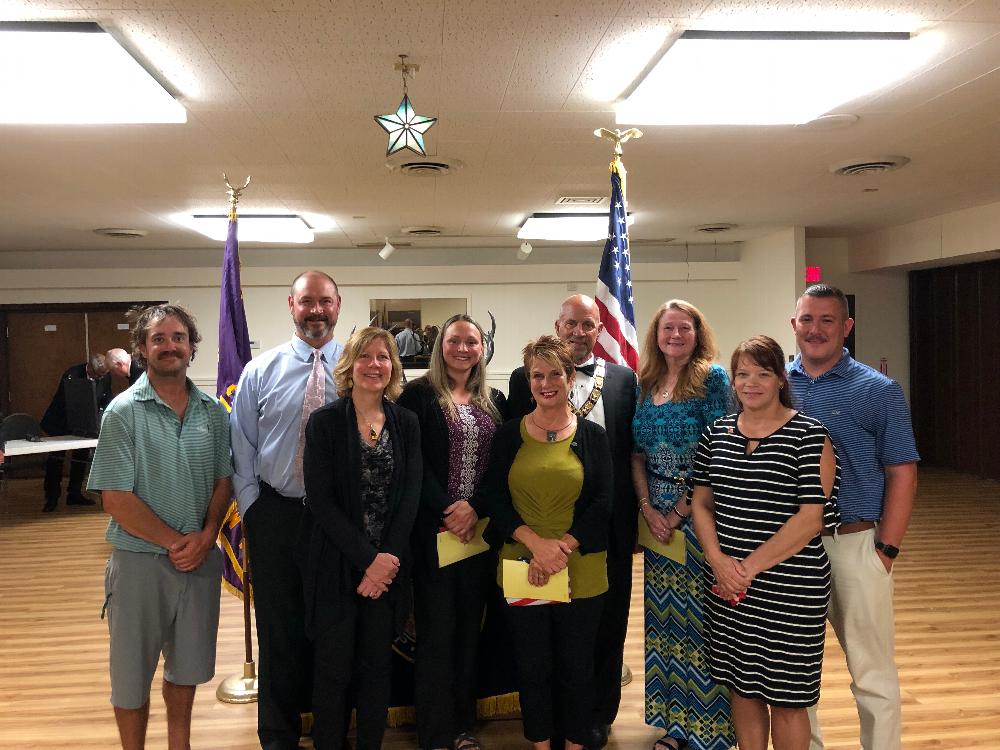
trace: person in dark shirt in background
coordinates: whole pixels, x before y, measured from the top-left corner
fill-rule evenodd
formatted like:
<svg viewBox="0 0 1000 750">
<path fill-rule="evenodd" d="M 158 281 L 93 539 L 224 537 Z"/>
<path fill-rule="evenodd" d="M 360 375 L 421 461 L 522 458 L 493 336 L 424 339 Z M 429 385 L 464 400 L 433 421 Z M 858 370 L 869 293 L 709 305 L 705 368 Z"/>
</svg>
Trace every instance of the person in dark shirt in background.
<svg viewBox="0 0 1000 750">
<path fill-rule="evenodd" d="M 102 412 L 112 398 L 111 379 L 104 354 L 91 354 L 89 361 L 68 368 L 61 377 L 57 390 L 40 423 L 45 433 L 51 436 L 65 435 L 70 432 L 67 420 L 66 382 L 70 380 L 88 378 L 96 382 L 97 408 Z M 82 485 L 91 457 L 91 449 L 84 448 L 72 451 L 66 499 L 66 505 L 94 505 L 95 501 L 82 493 Z M 49 452 L 46 462 L 44 484 L 45 501 L 42 512 L 51 512 L 56 509 L 61 492 L 61 484 L 65 455 L 65 451 Z"/>
</svg>

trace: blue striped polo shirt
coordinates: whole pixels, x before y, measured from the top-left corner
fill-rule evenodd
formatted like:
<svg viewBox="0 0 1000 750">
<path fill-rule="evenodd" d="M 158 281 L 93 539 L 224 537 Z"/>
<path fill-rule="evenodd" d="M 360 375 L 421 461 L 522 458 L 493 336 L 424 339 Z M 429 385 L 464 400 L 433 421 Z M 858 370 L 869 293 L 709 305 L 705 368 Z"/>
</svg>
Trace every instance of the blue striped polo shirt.
<svg viewBox="0 0 1000 750">
<path fill-rule="evenodd" d="M 199 390 L 191 380 L 187 380 L 189 399 L 183 420 L 162 400 L 143 373 L 135 384 L 115 398 L 105 411 L 89 480 L 89 489 L 97 491 L 114 490 L 134 493 L 166 524 L 183 534 L 201 531 L 217 479 L 233 475 L 228 418 L 224 408 L 217 400 Z M 105 538 L 114 548 L 134 552 L 165 553 L 163 547 L 130 534 L 112 517 Z"/>
<path fill-rule="evenodd" d="M 799 354 L 787 366 L 788 377 L 797 408 L 807 415 L 819 419 L 828 429 L 841 463 L 842 475 L 838 500 L 843 524 L 863 520 L 878 521 L 882 516 L 885 481 L 884 466 L 920 461 L 915 444 L 908 407 L 899 384 L 870 367 L 854 360 L 845 347 L 842 357 L 834 367 L 813 380 L 805 371 Z"/>
</svg>

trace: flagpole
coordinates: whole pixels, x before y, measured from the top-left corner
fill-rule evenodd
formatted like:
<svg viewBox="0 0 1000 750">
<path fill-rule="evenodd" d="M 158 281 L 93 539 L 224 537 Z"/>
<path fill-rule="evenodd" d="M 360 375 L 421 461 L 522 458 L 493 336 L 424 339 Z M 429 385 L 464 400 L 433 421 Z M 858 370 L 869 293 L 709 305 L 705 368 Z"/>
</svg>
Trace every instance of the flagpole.
<svg viewBox="0 0 1000 750">
<path fill-rule="evenodd" d="M 251 595 L 250 566 L 245 526 L 240 522 L 240 547 L 242 551 L 242 587 L 245 658 L 242 673 L 233 675 L 227 678 L 218 686 L 216 694 L 218 701 L 235 704 L 242 704 L 256 702 L 258 698 L 258 682 L 252 648 L 251 614 Z M 237 204 L 243 192 L 250 184 L 251 176 L 247 177 L 243 187 L 234 187 L 228 180 L 227 175 L 223 175 L 230 201 L 229 220 L 234 223 L 237 219 Z"/>
<path fill-rule="evenodd" d="M 621 211 L 626 223 L 628 214 L 626 196 L 626 171 L 621 159 L 623 153 L 622 148 L 623 143 L 633 138 L 641 138 L 643 134 L 641 130 L 634 128 L 630 128 L 624 131 L 599 128 L 594 131 L 595 136 L 609 141 L 614 144 L 613 157 L 610 166 L 610 170 L 613 174 L 617 174 L 621 185 L 622 203 Z M 623 659 L 620 678 L 622 686 L 628 685 L 633 679 L 632 671 Z M 609 231 L 609 242 L 612 240 Z M 624 228 L 627 233 L 627 223 Z M 625 361 L 620 364 L 627 364 Z"/>
</svg>

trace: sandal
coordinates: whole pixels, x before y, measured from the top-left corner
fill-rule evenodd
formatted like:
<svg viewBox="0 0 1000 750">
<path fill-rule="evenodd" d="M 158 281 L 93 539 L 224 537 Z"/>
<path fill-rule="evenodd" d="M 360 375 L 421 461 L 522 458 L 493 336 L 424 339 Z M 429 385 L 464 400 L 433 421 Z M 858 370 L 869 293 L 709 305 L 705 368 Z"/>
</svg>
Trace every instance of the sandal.
<svg viewBox="0 0 1000 750">
<path fill-rule="evenodd" d="M 684 750 L 689 746 L 686 740 L 680 739 L 667 734 L 656 741 L 653 746 L 653 750 Z"/>
<path fill-rule="evenodd" d="M 454 750 L 482 750 L 482 747 L 478 739 L 471 732 L 463 732 L 456 737 L 454 743 Z"/>
</svg>

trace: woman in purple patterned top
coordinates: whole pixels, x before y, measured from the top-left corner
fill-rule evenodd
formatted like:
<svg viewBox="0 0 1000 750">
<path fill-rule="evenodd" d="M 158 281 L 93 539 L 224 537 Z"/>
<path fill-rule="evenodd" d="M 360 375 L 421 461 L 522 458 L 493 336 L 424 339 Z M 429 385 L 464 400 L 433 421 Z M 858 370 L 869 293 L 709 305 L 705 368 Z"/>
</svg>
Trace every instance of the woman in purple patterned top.
<svg viewBox="0 0 1000 750">
<path fill-rule="evenodd" d="M 476 716 L 476 667 L 481 623 L 492 571 L 492 554 L 480 554 L 442 568 L 438 566 L 436 538 L 439 531 L 447 530 L 466 542 L 473 538 L 480 510 L 471 502 L 487 465 L 493 435 L 500 420 L 506 397 L 486 384 L 483 329 L 470 316 L 457 314 L 445 322 L 435 342 L 427 374 L 407 385 L 398 403 L 415 412 L 420 423 L 424 470 L 421 504 L 412 539 L 415 556 L 414 583 L 414 609 L 417 629 L 416 668 L 416 701 L 419 745 L 423 749 L 479 750 L 480 744 L 473 733 Z"/>
</svg>

